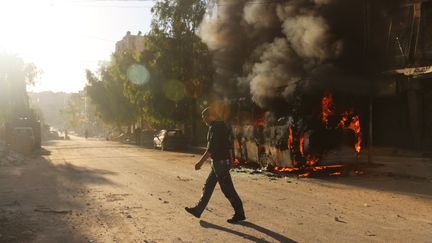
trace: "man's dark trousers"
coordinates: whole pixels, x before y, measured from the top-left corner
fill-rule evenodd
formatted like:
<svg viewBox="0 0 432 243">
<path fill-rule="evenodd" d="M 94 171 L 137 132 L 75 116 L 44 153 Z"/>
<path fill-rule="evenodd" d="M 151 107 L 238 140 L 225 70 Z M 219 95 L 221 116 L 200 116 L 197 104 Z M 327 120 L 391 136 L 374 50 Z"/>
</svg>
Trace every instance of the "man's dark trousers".
<svg viewBox="0 0 432 243">
<path fill-rule="evenodd" d="M 235 215 L 244 216 L 244 211 L 242 202 L 235 189 L 229 172 L 232 165 L 231 160 L 220 160 L 218 161 L 212 161 L 212 168 L 203 189 L 203 193 L 201 198 L 196 207 L 197 211 L 201 215 L 208 203 L 211 197 L 217 182 L 219 182 L 221 189 L 225 196 L 230 202 L 235 211 Z"/>
</svg>

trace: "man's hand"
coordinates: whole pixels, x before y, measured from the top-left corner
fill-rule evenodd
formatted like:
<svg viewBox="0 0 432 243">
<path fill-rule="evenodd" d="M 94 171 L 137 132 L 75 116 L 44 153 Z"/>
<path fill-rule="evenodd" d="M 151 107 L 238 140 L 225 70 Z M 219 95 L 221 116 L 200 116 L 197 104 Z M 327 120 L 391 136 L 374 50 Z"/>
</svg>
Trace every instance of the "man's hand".
<svg viewBox="0 0 432 243">
<path fill-rule="evenodd" d="M 200 170 L 205 161 L 210 157 L 210 152 L 207 150 L 203 155 L 199 161 L 195 164 L 195 170 Z"/>
<path fill-rule="evenodd" d="M 195 170 L 200 170 L 203 164 L 200 160 L 199 163 L 198 161 L 195 165 Z"/>
</svg>

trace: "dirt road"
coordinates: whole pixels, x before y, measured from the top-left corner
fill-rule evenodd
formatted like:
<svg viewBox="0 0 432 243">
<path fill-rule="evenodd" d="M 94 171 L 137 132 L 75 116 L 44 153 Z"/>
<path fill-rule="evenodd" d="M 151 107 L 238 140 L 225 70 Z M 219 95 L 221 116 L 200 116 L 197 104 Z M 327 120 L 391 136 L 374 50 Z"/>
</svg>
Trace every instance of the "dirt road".
<svg viewBox="0 0 432 243">
<path fill-rule="evenodd" d="M 45 147 L 51 154 L 29 158 L 11 165 L 0 166 L 0 242 L 432 242 L 432 181 L 414 180 L 370 175 L 324 179 L 292 178 L 279 178 L 237 171 L 233 171 L 233 180 L 245 206 L 247 221 L 238 225 L 231 225 L 226 222 L 233 212 L 228 202 L 217 187 L 207 209 L 199 220 L 184 212 L 184 206 L 192 206 L 199 198 L 202 186 L 211 167 L 207 165 L 199 172 L 193 171 L 193 165 L 199 156 L 186 153 L 164 152 L 110 142 L 73 138 L 73 140 L 49 142 Z"/>
</svg>

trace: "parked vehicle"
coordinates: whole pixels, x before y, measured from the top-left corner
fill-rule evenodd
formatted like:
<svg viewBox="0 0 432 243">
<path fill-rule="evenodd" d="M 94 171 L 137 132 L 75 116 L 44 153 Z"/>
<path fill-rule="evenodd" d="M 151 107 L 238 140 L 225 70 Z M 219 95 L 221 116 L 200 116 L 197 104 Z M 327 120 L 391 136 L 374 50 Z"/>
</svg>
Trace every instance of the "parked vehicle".
<svg viewBox="0 0 432 243">
<path fill-rule="evenodd" d="M 13 130 L 13 140 L 11 145 L 13 149 L 19 152 L 26 154 L 30 153 L 34 148 L 36 143 L 34 134 L 33 129 L 32 127 L 15 127 Z"/>
<path fill-rule="evenodd" d="M 31 149 L 39 149 L 41 148 L 42 132 L 41 125 L 40 121 L 37 121 L 33 119 L 25 117 L 23 117 L 19 118 L 13 119 L 5 123 L 5 140 L 7 144 L 13 144 L 15 135 L 14 134 L 15 128 L 19 128 L 26 127 L 31 128 L 34 138 L 33 148 Z"/>
<path fill-rule="evenodd" d="M 174 149 L 181 149 L 185 147 L 186 143 L 186 139 L 182 131 L 178 129 L 174 129 L 170 130 L 162 130 L 155 135 L 153 141 L 153 146 L 156 150 L 156 148 L 161 148 L 161 150 Z"/>
</svg>

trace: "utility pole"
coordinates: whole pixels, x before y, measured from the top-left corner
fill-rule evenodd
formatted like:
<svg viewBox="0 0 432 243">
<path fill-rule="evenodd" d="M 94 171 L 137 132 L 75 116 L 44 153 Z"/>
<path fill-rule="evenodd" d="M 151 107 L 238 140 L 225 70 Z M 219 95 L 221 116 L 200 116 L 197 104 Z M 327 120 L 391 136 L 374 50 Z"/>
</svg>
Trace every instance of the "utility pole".
<svg viewBox="0 0 432 243">
<path fill-rule="evenodd" d="M 364 64 L 368 66 L 368 61 L 370 49 L 370 5 L 369 0 L 365 0 L 364 3 L 364 33 L 365 37 L 364 39 L 365 43 L 364 45 L 365 49 L 365 53 Z M 370 85 L 371 88 L 369 96 L 369 106 L 368 108 L 369 118 L 368 127 L 369 125 L 368 134 L 368 163 L 372 163 L 373 159 L 373 89 L 373 85 Z M 370 73 L 370 68 L 369 66 L 367 67 L 368 73 Z M 372 75 L 368 74 L 367 76 L 368 78 Z"/>
</svg>

